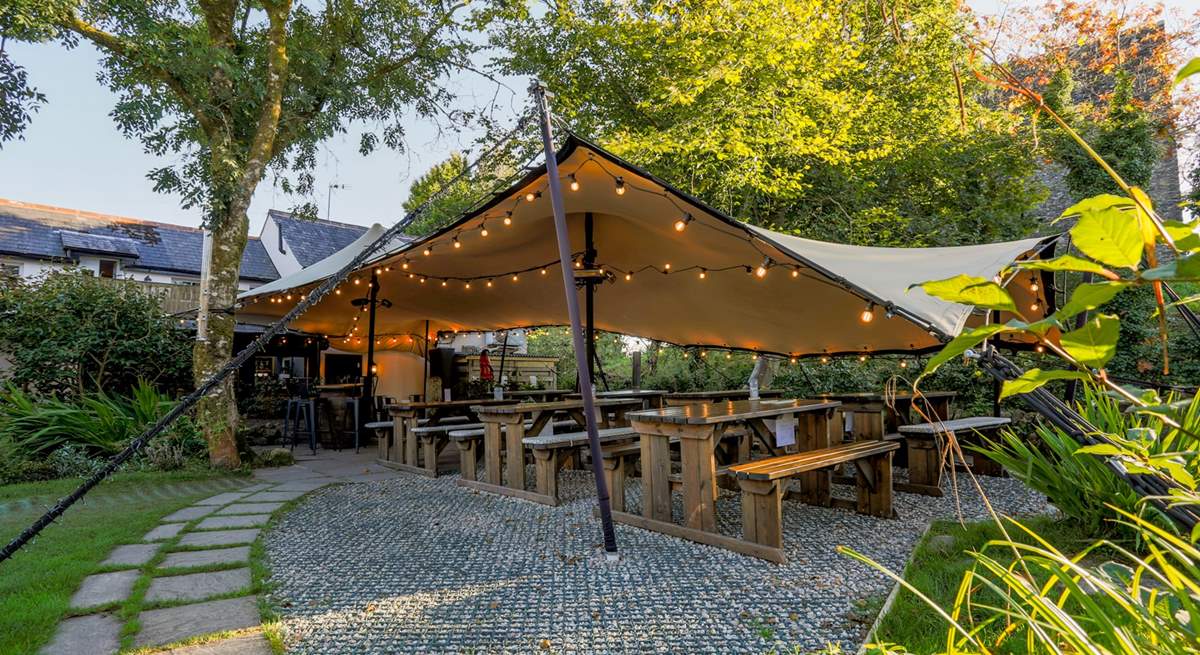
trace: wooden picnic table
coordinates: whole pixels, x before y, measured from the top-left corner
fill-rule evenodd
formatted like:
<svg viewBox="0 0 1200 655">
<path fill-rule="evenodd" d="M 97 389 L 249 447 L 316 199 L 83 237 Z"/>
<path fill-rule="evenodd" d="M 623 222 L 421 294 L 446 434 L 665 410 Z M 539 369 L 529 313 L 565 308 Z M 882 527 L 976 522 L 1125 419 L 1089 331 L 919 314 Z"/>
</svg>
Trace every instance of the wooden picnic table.
<svg viewBox="0 0 1200 655">
<path fill-rule="evenodd" d="M 525 447 L 523 441 L 526 435 L 539 435 L 556 415 L 565 414 L 575 421 L 582 431 L 587 426 L 583 411 L 584 405 L 582 399 L 534 403 L 519 403 L 504 405 L 477 405 L 471 408 L 484 426 L 483 453 L 485 478 L 481 481 L 459 478 L 458 485 L 553 505 L 557 501 L 526 490 Z M 599 414 L 598 426 L 606 428 L 624 424 L 626 411 L 640 408 L 641 400 L 613 398 L 594 401 Z M 609 419 L 608 414 L 611 409 L 615 412 L 615 418 Z M 524 427 L 527 421 L 531 423 L 529 428 Z"/>
<path fill-rule="evenodd" d="M 567 389 L 528 389 L 530 390 L 504 391 L 502 395 L 506 398 L 515 398 L 523 401 L 544 402 L 548 402 L 568 397 L 572 392 Z"/>
<path fill-rule="evenodd" d="M 750 389 L 733 389 L 731 390 L 672 392 L 664 395 L 664 402 L 666 406 L 677 406 L 698 403 L 709 403 L 729 401 L 750 400 Z M 759 398 L 780 398 L 784 393 L 780 390 L 759 390 Z"/>
<path fill-rule="evenodd" d="M 497 400 L 490 398 L 443 401 L 402 401 L 391 405 L 387 408 L 394 421 L 392 441 L 387 448 L 381 448 L 380 463 L 390 467 L 421 474 L 429 474 L 419 457 L 419 441 L 411 431 L 417 427 L 419 418 L 427 418 L 427 425 L 435 426 L 451 416 L 466 416 L 470 422 L 478 421 L 474 408 L 482 406 L 493 406 L 517 404 L 517 399 Z"/>
<path fill-rule="evenodd" d="M 880 439 L 897 433 L 899 426 L 910 423 L 914 397 L 912 391 L 902 391 L 891 395 L 881 392 L 861 392 L 821 393 L 818 397 L 841 402 L 843 407 L 835 418 L 834 433 L 841 436 L 845 431 L 844 415 L 851 415 L 851 434 L 853 440 Z M 929 418 L 935 420 L 948 420 L 950 415 L 950 403 L 957 394 L 953 391 L 925 391 L 921 394 L 928 403 L 922 410 L 932 414 Z M 926 422 L 923 418 L 917 422 Z"/>
<path fill-rule="evenodd" d="M 634 390 L 612 390 L 597 392 L 594 395 L 599 399 L 622 398 L 638 399 L 642 401 L 642 409 L 656 409 L 664 406 L 664 397 L 671 392 L 664 390 L 656 390 L 636 389 Z M 580 393 L 572 393 L 567 396 L 568 399 L 581 399 Z"/>
<path fill-rule="evenodd" d="M 830 418 L 840 402 L 828 400 L 787 399 L 759 399 L 683 405 L 628 413 L 627 417 L 640 436 L 642 469 L 642 516 L 613 511 L 614 520 L 640 527 L 761 557 L 764 549 L 759 544 L 719 534 L 716 523 L 717 472 L 716 451 L 721 436 L 728 427 L 739 425 L 746 429 L 745 446 L 738 448 L 740 459 L 749 459 L 749 439 L 757 439 L 769 453 L 779 452 L 775 442 L 776 431 L 766 422 L 791 422 L 795 428 L 795 442 L 800 451 L 828 448 Z M 670 444 L 673 439 L 680 442 L 684 526 L 674 523 L 672 513 Z M 812 493 L 813 486 L 829 488 L 829 472 L 816 471 L 801 478 L 803 493 Z"/>
</svg>

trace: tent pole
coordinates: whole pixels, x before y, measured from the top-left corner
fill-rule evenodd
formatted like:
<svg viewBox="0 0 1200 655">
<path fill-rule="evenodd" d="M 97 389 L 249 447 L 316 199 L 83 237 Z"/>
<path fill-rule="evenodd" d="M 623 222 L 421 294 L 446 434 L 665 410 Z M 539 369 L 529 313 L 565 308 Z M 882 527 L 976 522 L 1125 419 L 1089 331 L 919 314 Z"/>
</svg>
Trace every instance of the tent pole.
<svg viewBox="0 0 1200 655">
<path fill-rule="evenodd" d="M 373 394 L 373 384 L 375 376 L 375 367 L 374 354 L 377 298 L 379 286 L 377 274 L 372 271 L 368 300 L 369 316 L 367 361 L 367 370 L 364 379 L 361 397 L 364 401 L 368 401 Z M 360 417 L 364 414 L 360 412 Z"/>
<path fill-rule="evenodd" d="M 430 364 L 428 359 L 430 347 L 429 346 L 429 321 L 427 318 L 424 323 L 423 346 L 423 383 L 420 396 L 422 401 L 428 402 L 427 393 Z"/>
<path fill-rule="evenodd" d="M 546 172 L 556 231 L 557 242 L 577 367 L 579 373 L 579 391 L 582 397 L 590 450 L 592 467 L 596 485 L 605 550 L 609 558 L 617 558 L 617 546 L 612 518 L 609 491 L 603 472 L 602 455 L 598 432 L 594 392 L 586 361 L 588 353 L 584 343 L 584 336 L 580 315 L 561 185 L 553 143 L 547 89 L 536 79 L 530 86 L 530 92 L 537 105 L 545 156 Z"/>
<path fill-rule="evenodd" d="M 584 280 L 585 288 L 585 316 L 586 325 L 585 336 L 587 349 L 588 375 L 594 382 L 596 357 L 595 340 L 594 304 L 594 280 L 590 278 Z M 594 218 L 592 211 L 585 213 L 584 227 L 585 245 L 583 266 L 590 271 L 594 268 L 596 251 L 595 251 L 593 238 Z"/>
</svg>

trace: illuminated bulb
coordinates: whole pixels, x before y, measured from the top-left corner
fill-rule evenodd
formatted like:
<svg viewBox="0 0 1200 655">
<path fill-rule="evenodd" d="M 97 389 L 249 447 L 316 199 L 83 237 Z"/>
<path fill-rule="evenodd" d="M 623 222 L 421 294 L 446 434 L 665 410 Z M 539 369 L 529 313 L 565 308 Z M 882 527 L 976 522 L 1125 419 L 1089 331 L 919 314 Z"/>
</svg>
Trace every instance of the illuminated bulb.
<svg viewBox="0 0 1200 655">
<path fill-rule="evenodd" d="M 1046 351 L 1045 350 L 1044 346 L 1039 344 L 1035 347 L 1036 352 L 1040 353 L 1044 353 Z"/>
<path fill-rule="evenodd" d="M 302 301 L 306 299 L 306 295 L 305 294 L 301 294 L 299 298 Z"/>
<path fill-rule="evenodd" d="M 376 268 L 375 270 L 375 274 L 377 275 L 382 273 L 384 271 L 380 268 Z"/>
<path fill-rule="evenodd" d="M 626 281 L 631 281 L 633 276 L 632 275 L 631 273 L 626 273 L 624 277 Z"/>
<path fill-rule="evenodd" d="M 507 211 L 503 219 L 504 226 L 511 226 L 512 222 L 512 211 Z"/>
<path fill-rule="evenodd" d="M 1031 276 L 1030 281 L 1030 290 L 1035 293 L 1039 291 L 1040 286 L 1038 283 L 1036 276 Z"/>
<path fill-rule="evenodd" d="M 824 356 L 823 355 L 820 359 L 821 364 L 826 364 L 830 361 L 828 357 Z"/>
<path fill-rule="evenodd" d="M 583 268 L 582 267 L 582 262 L 576 261 L 574 263 L 574 268 L 579 269 Z"/>
<path fill-rule="evenodd" d="M 471 286 L 470 282 L 466 282 L 465 285 L 465 289 L 469 290 L 471 287 Z"/>
<path fill-rule="evenodd" d="M 579 191 L 580 185 L 574 173 L 573 173 L 568 176 L 569 182 L 569 186 L 572 191 Z"/>
<path fill-rule="evenodd" d="M 671 267 L 671 265 L 672 264 L 668 263 L 664 265 L 664 272 L 670 271 Z"/>
<path fill-rule="evenodd" d="M 290 301 L 291 299 L 292 301 L 292 296 L 291 294 L 287 294 L 286 299 Z"/>
<path fill-rule="evenodd" d="M 624 183 L 623 177 L 618 176 L 615 180 L 615 192 L 619 195 L 624 195 L 626 190 L 625 181 Z"/>
<path fill-rule="evenodd" d="M 426 282 L 426 278 L 422 277 L 420 280 L 420 283 L 423 284 Z"/>
<path fill-rule="evenodd" d="M 732 354 L 728 352 L 724 355 L 727 360 L 732 359 Z"/>
<path fill-rule="evenodd" d="M 684 217 L 677 220 L 674 224 L 674 228 L 677 232 L 681 232 L 685 230 L 688 225 L 693 219 L 692 215 L 689 213 L 685 213 Z"/>
<path fill-rule="evenodd" d="M 707 351 L 701 351 L 700 355 L 702 358 L 706 358 L 707 356 Z"/>
<path fill-rule="evenodd" d="M 683 359 L 687 359 L 690 357 L 689 353 L 685 352 L 682 357 Z"/>
<path fill-rule="evenodd" d="M 482 237 L 486 237 L 489 235 L 489 231 L 487 230 L 486 225 L 481 225 L 480 234 Z"/>
<path fill-rule="evenodd" d="M 445 280 L 444 279 L 441 283 L 442 288 L 443 287 L 446 287 L 448 284 L 449 283 Z"/>
<path fill-rule="evenodd" d="M 525 196 L 526 202 L 532 202 L 536 199 L 541 196 L 541 191 L 529 191 Z"/>
<path fill-rule="evenodd" d="M 903 368 L 907 368 L 908 365 L 907 361 L 902 360 L 900 363 L 900 367 Z"/>
<path fill-rule="evenodd" d="M 360 279 L 356 277 L 357 278 L 353 278 L 353 284 L 358 285 L 360 284 Z"/>
<path fill-rule="evenodd" d="M 860 316 L 861 322 L 865 323 L 869 323 L 873 320 L 874 316 L 874 303 L 868 303 L 867 307 L 863 310 Z"/>
<path fill-rule="evenodd" d="M 341 291 L 340 288 L 336 288 L 338 289 L 335 289 L 335 294 L 337 295 L 341 295 Z"/>
<path fill-rule="evenodd" d="M 408 275 L 408 278 L 411 279 L 415 278 L 415 274 L 410 272 Z"/>
<path fill-rule="evenodd" d="M 797 358 L 795 357 L 791 357 L 790 359 L 790 363 L 794 365 L 795 364 L 797 363 Z"/>
<path fill-rule="evenodd" d="M 757 360 L 758 358 L 758 357 L 757 353 L 756 353 L 752 355 L 752 360 Z"/>
<path fill-rule="evenodd" d="M 486 283 L 486 286 L 490 288 L 491 286 L 492 288 L 493 284 L 492 280 L 488 279 Z"/>
<path fill-rule="evenodd" d="M 431 255 L 432 249 L 430 246 L 426 246 L 423 251 L 423 255 L 427 256 Z"/>
<path fill-rule="evenodd" d="M 546 268 L 542 268 L 540 272 L 541 272 L 542 275 L 546 275 L 547 274 L 547 270 Z"/>
<path fill-rule="evenodd" d="M 771 259 L 768 256 L 758 267 L 755 271 L 755 275 L 759 278 L 764 278 L 767 273 L 768 268 L 770 267 L 772 263 Z"/>
<path fill-rule="evenodd" d="M 1031 304 L 1030 309 L 1031 311 L 1035 311 L 1035 312 L 1039 310 L 1040 306 L 1037 302 L 1035 302 Z"/>
<path fill-rule="evenodd" d="M 707 273 L 705 269 L 701 268 L 700 272 L 698 276 L 701 279 L 706 279 L 707 275 Z"/>
<path fill-rule="evenodd" d="M 867 360 L 867 356 L 865 355 L 860 355 L 859 357 L 859 361 L 861 362 L 865 362 Z"/>
<path fill-rule="evenodd" d="M 794 278 L 798 278 L 800 274 L 798 269 L 793 269 L 791 273 L 791 277 Z"/>
<path fill-rule="evenodd" d="M 519 280 L 519 276 L 515 274 L 512 276 L 512 280 L 513 282 L 517 282 Z"/>
<path fill-rule="evenodd" d="M 452 244 L 453 242 L 453 247 L 457 249 L 461 248 L 461 243 L 458 239 L 456 235 L 453 239 Z"/>
</svg>

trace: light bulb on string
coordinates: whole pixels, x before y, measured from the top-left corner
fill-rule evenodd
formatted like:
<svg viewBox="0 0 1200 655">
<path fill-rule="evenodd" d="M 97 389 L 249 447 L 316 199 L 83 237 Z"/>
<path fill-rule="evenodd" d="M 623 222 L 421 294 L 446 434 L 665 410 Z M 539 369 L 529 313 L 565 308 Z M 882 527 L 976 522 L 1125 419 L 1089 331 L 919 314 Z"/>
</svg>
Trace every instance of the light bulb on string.
<svg viewBox="0 0 1200 655">
<path fill-rule="evenodd" d="M 671 264 L 670 263 L 666 263 L 665 265 L 664 263 L 664 273 L 668 273 L 669 272 L 671 268 Z"/>
<path fill-rule="evenodd" d="M 725 358 L 728 360 L 732 359 L 732 353 L 728 352 L 725 353 Z"/>
<path fill-rule="evenodd" d="M 469 290 L 471 287 L 471 283 L 466 281 L 464 289 Z"/>
<path fill-rule="evenodd" d="M 797 268 L 793 268 L 791 272 L 791 277 L 793 278 L 797 278 L 800 276 L 800 272 Z"/>
<path fill-rule="evenodd" d="M 767 273 L 768 269 L 772 264 L 772 260 L 767 256 L 762 263 L 755 269 L 755 273 L 756 277 L 760 278 L 764 278 Z"/>
<path fill-rule="evenodd" d="M 354 278 L 353 279 L 353 284 L 358 285 L 361 283 L 360 279 L 356 277 Z"/>
<path fill-rule="evenodd" d="M 615 191 L 617 195 L 624 195 L 626 191 L 626 186 L 623 177 L 619 176 L 615 178 Z"/>
<path fill-rule="evenodd" d="M 859 361 L 862 362 L 866 362 L 867 360 L 867 356 L 864 354 L 859 356 Z"/>
<path fill-rule="evenodd" d="M 906 360 L 901 360 L 899 366 L 900 364 L 900 368 L 907 368 L 908 364 Z"/>
<path fill-rule="evenodd" d="M 823 356 L 821 357 L 820 358 L 820 362 L 823 364 L 828 364 L 830 360 L 828 356 Z"/>
<path fill-rule="evenodd" d="M 707 273 L 706 269 L 702 268 L 701 268 L 698 276 L 700 280 L 706 279 L 707 275 Z"/>
<path fill-rule="evenodd" d="M 860 321 L 864 323 L 869 323 L 873 321 L 874 315 L 874 310 L 875 306 L 873 302 L 869 302 L 860 315 Z"/>
<path fill-rule="evenodd" d="M 486 224 L 481 224 L 480 233 L 481 237 L 486 237 L 490 234 L 486 226 Z"/>
<path fill-rule="evenodd" d="M 674 224 L 674 229 L 678 232 L 683 232 L 687 227 L 689 223 L 693 220 L 693 216 L 689 213 L 685 213 L 683 217 L 677 220 Z"/>
<path fill-rule="evenodd" d="M 448 282 L 446 280 L 442 280 L 441 285 L 443 287 L 444 287 L 448 286 Z"/>
<path fill-rule="evenodd" d="M 1031 275 L 1029 288 L 1032 292 L 1036 293 L 1039 291 L 1040 287 L 1037 280 L 1036 276 Z"/>
<path fill-rule="evenodd" d="M 431 255 L 432 251 L 432 247 L 431 246 L 427 246 L 423 249 L 422 253 L 425 257 Z"/>
<path fill-rule="evenodd" d="M 503 219 L 503 224 L 506 226 L 511 226 L 513 221 L 512 220 L 512 211 L 507 211 Z"/>
<path fill-rule="evenodd" d="M 452 244 L 454 248 L 459 249 L 463 246 L 456 235 L 452 240 Z"/>
<path fill-rule="evenodd" d="M 700 355 L 702 358 L 706 358 L 707 356 L 707 351 L 702 351 L 701 350 Z"/>
<path fill-rule="evenodd" d="M 517 274 L 513 274 L 511 279 L 512 279 L 513 282 L 515 282 L 519 281 L 519 277 Z"/>
<path fill-rule="evenodd" d="M 426 282 L 426 278 L 423 277 L 419 280 L 421 284 L 424 284 Z"/>
<path fill-rule="evenodd" d="M 580 185 L 574 173 L 568 174 L 569 186 L 572 191 L 579 191 Z"/>
<path fill-rule="evenodd" d="M 491 279 L 488 279 L 486 282 L 486 286 L 489 288 L 493 287 L 493 283 Z"/>
<path fill-rule="evenodd" d="M 541 195 L 540 191 L 529 191 L 525 196 L 525 200 L 528 202 L 532 202 Z"/>
<path fill-rule="evenodd" d="M 793 356 L 794 357 L 790 357 L 790 364 L 794 365 L 795 364 L 798 362 L 797 358 Z"/>
<path fill-rule="evenodd" d="M 542 275 L 546 275 L 547 274 L 547 270 L 546 268 L 542 268 L 540 271 Z"/>
<path fill-rule="evenodd" d="M 402 263 L 401 268 L 405 270 L 409 268 L 410 264 L 409 260 L 407 258 L 402 261 Z"/>
<path fill-rule="evenodd" d="M 632 273 L 626 273 L 624 276 L 625 281 L 631 281 L 633 276 Z"/>
<path fill-rule="evenodd" d="M 1035 312 L 1039 311 L 1040 307 L 1039 303 L 1035 301 L 1035 302 L 1030 305 L 1030 310 Z"/>
</svg>

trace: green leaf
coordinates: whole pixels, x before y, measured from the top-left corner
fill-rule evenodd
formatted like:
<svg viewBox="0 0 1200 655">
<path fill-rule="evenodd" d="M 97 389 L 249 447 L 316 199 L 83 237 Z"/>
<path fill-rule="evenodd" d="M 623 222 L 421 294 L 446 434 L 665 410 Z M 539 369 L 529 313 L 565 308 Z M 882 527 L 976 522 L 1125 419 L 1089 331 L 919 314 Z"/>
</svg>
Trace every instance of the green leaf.
<svg viewBox="0 0 1200 655">
<path fill-rule="evenodd" d="M 1091 318 L 1082 328 L 1063 334 L 1060 338 L 1060 345 L 1075 359 L 1084 365 L 1102 369 L 1115 353 L 1119 336 L 1120 321 L 1116 316 L 1100 314 Z"/>
<path fill-rule="evenodd" d="M 1175 242 L 1176 247 L 1181 250 L 1190 251 L 1200 249 L 1200 233 L 1196 232 L 1200 223 L 1185 223 L 1174 221 L 1165 221 L 1163 224 L 1165 229 Z"/>
<path fill-rule="evenodd" d="M 921 377 L 931 374 L 947 361 L 959 356 L 985 339 L 999 333 L 1009 331 L 1016 331 L 1012 327 L 1001 324 L 989 324 L 965 331 L 951 341 L 929 360 Z"/>
<path fill-rule="evenodd" d="M 1200 279 L 1200 253 L 1195 253 L 1147 270 L 1141 273 L 1141 277 L 1146 280 L 1196 281 Z"/>
<path fill-rule="evenodd" d="M 1023 261 L 1016 264 L 1018 268 L 1029 270 L 1060 271 L 1067 271 L 1091 273 L 1110 279 L 1118 279 L 1116 274 L 1098 263 L 1069 254 L 1067 254 L 1048 260 L 1033 260 Z"/>
<path fill-rule="evenodd" d="M 1064 320 L 1082 312 L 1093 310 L 1105 304 L 1128 285 L 1121 282 L 1103 282 L 1099 283 L 1086 283 L 1078 285 L 1073 292 L 1069 300 L 1054 314 L 1058 320 Z"/>
<path fill-rule="evenodd" d="M 1119 456 L 1127 453 L 1124 449 L 1114 444 L 1104 443 L 1083 446 L 1076 450 L 1076 454 L 1091 454 L 1101 456 Z"/>
<path fill-rule="evenodd" d="M 1131 210 L 1135 207 L 1132 201 L 1126 198 L 1104 194 L 1080 202 L 1068 209 L 1062 216 L 1079 215 L 1079 220 L 1070 231 L 1073 244 L 1087 256 L 1109 266 L 1122 267 L 1136 270 L 1143 254 L 1143 238 L 1136 215 Z"/>
<path fill-rule="evenodd" d="M 1051 381 L 1071 379 L 1080 380 L 1085 380 L 1089 377 L 1080 371 L 1064 370 L 1044 370 L 1037 368 L 1032 368 L 1025 372 L 1017 378 L 1003 383 L 1000 395 L 1001 400 L 1013 395 L 1029 393 Z"/>
<path fill-rule="evenodd" d="M 1175 77 L 1174 84 L 1178 84 L 1187 78 L 1200 72 L 1200 57 L 1193 58 L 1179 70 Z"/>
<path fill-rule="evenodd" d="M 1015 303 L 1007 291 L 995 282 L 981 278 L 961 274 L 951 278 L 917 284 L 928 294 L 948 301 L 1001 311 L 1018 312 Z"/>
</svg>

